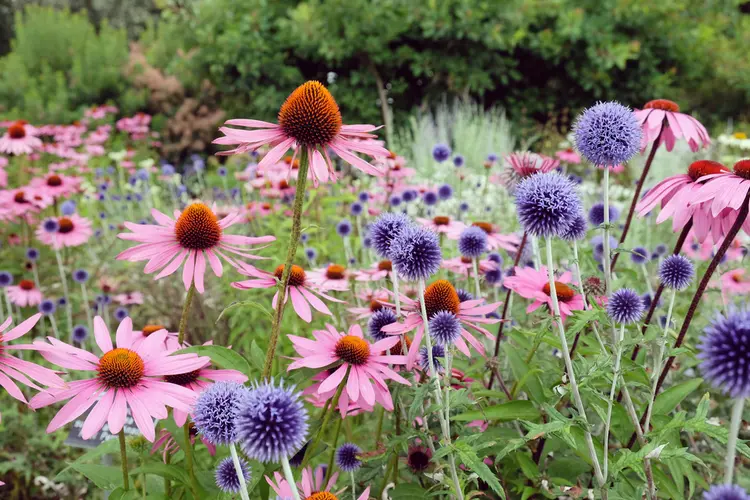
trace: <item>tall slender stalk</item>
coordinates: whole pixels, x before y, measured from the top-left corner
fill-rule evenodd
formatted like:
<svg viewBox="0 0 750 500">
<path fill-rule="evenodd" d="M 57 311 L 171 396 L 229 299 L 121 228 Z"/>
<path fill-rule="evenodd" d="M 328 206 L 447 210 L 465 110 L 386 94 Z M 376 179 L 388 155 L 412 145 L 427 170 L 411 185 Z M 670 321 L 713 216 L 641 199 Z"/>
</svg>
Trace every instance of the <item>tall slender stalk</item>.
<svg viewBox="0 0 750 500">
<path fill-rule="evenodd" d="M 478 266 L 478 258 L 476 257 L 472 259 L 474 279 L 475 285 L 475 299 L 480 299 L 481 297 L 480 284 Z"/>
<path fill-rule="evenodd" d="M 185 444 L 185 449 L 184 449 L 186 465 L 189 474 L 191 485 L 191 489 L 195 498 L 198 498 L 198 485 L 194 469 L 193 451 L 190 436 L 190 424 L 187 420 L 183 427 L 183 432 Z M 185 338 L 189 313 L 195 292 L 195 285 L 193 281 L 187 291 L 179 324 L 178 337 L 178 344 L 181 348 Z"/>
<path fill-rule="evenodd" d="M 288 458 L 286 456 L 281 459 L 281 463 L 284 475 L 287 482 L 291 490 L 294 500 L 301 500 L 296 484 L 289 462 Z"/>
<path fill-rule="evenodd" d="M 240 495 L 243 500 L 249 500 L 249 496 L 247 490 L 247 486 L 238 455 L 235 444 L 232 442 L 229 446 L 231 455 L 240 486 Z"/>
<path fill-rule="evenodd" d="M 118 435 L 120 448 L 121 462 L 122 471 L 123 477 L 123 489 L 128 492 L 129 488 L 129 479 L 128 468 L 127 451 L 124 431 L 125 430 L 121 429 Z"/>
<path fill-rule="evenodd" d="M 338 387 L 330 406 L 323 416 L 323 420 L 320 428 L 311 444 L 307 449 L 300 467 L 303 470 L 312 457 L 312 455 L 319 444 L 323 434 L 328 425 L 332 414 L 336 412 L 339 400 L 348 379 L 350 373 L 351 367 L 349 367 L 345 376 L 342 380 Z"/>
<path fill-rule="evenodd" d="M 603 255 L 602 260 L 604 271 L 606 292 L 608 296 L 611 294 L 611 260 L 609 238 L 610 229 L 609 206 L 609 167 L 605 166 L 604 170 L 603 185 L 604 206 L 603 239 Z"/>
<path fill-rule="evenodd" d="M 671 320 L 677 291 L 673 288 L 670 300 L 665 325 L 661 337 L 657 339 L 658 349 L 654 362 L 652 373 L 652 383 L 650 397 L 643 426 L 644 432 L 648 433 L 650 428 L 650 424 L 654 402 L 656 397 L 656 392 L 659 370 L 662 364 L 665 351 L 669 327 Z"/>
<path fill-rule="evenodd" d="M 68 333 L 72 339 L 72 308 L 67 283 L 66 275 L 65 273 L 61 255 L 59 249 L 55 249 L 55 254 L 59 272 L 64 296 L 66 301 L 66 317 L 67 321 Z"/>
<path fill-rule="evenodd" d="M 287 289 L 292 266 L 296 253 L 301 231 L 301 221 L 302 211 L 306 190 L 307 176 L 309 165 L 308 153 L 306 148 L 302 148 L 299 167 L 293 207 L 292 226 L 287 254 L 281 279 L 278 286 L 278 296 L 272 325 L 272 329 L 267 350 L 262 375 L 265 380 L 270 378 L 281 326 L 285 306 Z"/>
<path fill-rule="evenodd" d="M 611 420 L 613 404 L 615 399 L 615 394 L 620 375 L 620 370 L 623 338 L 625 325 L 623 323 L 619 329 L 613 326 L 613 346 L 615 358 L 613 377 L 608 400 L 608 405 L 604 430 L 604 439 L 603 474 L 605 481 L 608 476 L 608 454 Z"/>
<path fill-rule="evenodd" d="M 733 406 L 727 445 L 727 455 L 725 465 L 725 475 L 724 480 L 725 484 L 732 484 L 736 457 L 736 449 L 739 429 L 742 422 L 742 413 L 744 408 L 745 398 L 741 397 L 736 399 Z"/>
<path fill-rule="evenodd" d="M 327 468 L 326 473 L 324 484 L 327 484 L 331 476 L 333 469 L 333 465 L 336 453 L 336 449 L 338 444 L 338 440 L 340 433 L 341 427 L 343 422 L 343 418 L 339 418 L 336 424 L 334 432 L 334 436 L 332 444 L 331 451 Z"/>
</svg>

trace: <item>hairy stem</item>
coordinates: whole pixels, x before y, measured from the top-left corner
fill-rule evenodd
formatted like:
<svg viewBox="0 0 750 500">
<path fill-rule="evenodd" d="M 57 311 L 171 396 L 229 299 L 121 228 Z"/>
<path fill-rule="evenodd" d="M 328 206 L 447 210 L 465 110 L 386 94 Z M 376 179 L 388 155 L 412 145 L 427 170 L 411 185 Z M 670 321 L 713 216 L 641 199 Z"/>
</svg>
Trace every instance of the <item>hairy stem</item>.
<svg viewBox="0 0 750 500">
<path fill-rule="evenodd" d="M 123 489 L 128 492 L 129 488 L 129 479 L 128 468 L 127 451 L 124 431 L 125 430 L 121 429 L 118 435 L 120 448 L 121 462 L 122 471 L 123 477 Z"/>
<path fill-rule="evenodd" d="M 727 446 L 727 455 L 725 465 L 725 471 L 724 484 L 733 484 L 733 476 L 735 467 L 736 453 L 736 449 L 738 438 L 738 434 L 742 421 L 742 413 L 744 408 L 745 398 L 741 397 L 736 399 L 733 406 Z"/>
</svg>

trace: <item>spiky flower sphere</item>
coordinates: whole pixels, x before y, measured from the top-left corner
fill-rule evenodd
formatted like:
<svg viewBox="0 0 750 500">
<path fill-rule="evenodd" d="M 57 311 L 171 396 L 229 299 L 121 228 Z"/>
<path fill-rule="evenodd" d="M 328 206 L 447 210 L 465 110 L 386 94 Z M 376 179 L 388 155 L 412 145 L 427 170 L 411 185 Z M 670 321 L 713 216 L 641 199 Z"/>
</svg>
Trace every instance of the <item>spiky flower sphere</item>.
<svg viewBox="0 0 750 500">
<path fill-rule="evenodd" d="M 450 184 L 444 184 L 438 187 L 438 195 L 439 199 L 444 201 L 449 199 L 452 197 L 453 193 L 453 189 Z"/>
<path fill-rule="evenodd" d="M 750 497 L 744 489 L 738 485 L 713 485 L 709 490 L 703 493 L 703 500 L 750 500 Z"/>
<path fill-rule="evenodd" d="M 604 223 L 604 203 L 595 203 L 590 209 L 588 213 L 589 222 L 590 222 L 592 226 L 597 227 Z M 614 222 L 618 219 L 619 215 L 619 211 L 616 207 L 609 205 L 609 219 L 610 223 Z"/>
<path fill-rule="evenodd" d="M 498 267 L 498 268 L 487 270 L 484 274 L 484 278 L 487 283 L 492 286 L 496 285 L 502 282 L 504 276 L 503 275 L 502 269 Z"/>
<path fill-rule="evenodd" d="M 340 446 L 336 452 L 335 458 L 337 466 L 344 472 L 353 472 L 357 470 L 361 467 L 362 463 L 358 456 L 361 451 L 359 447 L 352 443 L 345 443 Z"/>
<path fill-rule="evenodd" d="M 574 186 L 567 178 L 555 172 L 540 174 L 536 174 L 522 181 L 516 189 L 516 208 L 519 221 L 524 230 L 536 237 L 549 237 L 558 236 L 566 232 L 581 212 L 581 203 Z"/>
<path fill-rule="evenodd" d="M 386 213 L 381 216 L 370 225 L 369 234 L 372 243 L 372 247 L 380 258 L 389 258 L 391 246 L 393 241 L 401 232 L 406 227 L 411 225 L 412 223 L 409 217 L 401 213 Z"/>
<path fill-rule="evenodd" d="M 294 387 L 285 387 L 282 380 L 278 385 L 272 381 L 256 385 L 252 390 L 247 391 L 240 401 L 234 421 L 236 427 L 238 440 L 242 449 L 247 457 L 264 463 L 278 462 L 283 458 L 291 458 L 304 444 L 308 429 L 308 415 Z"/>
<path fill-rule="evenodd" d="M 84 342 L 88 337 L 89 332 L 87 327 L 83 325 L 77 325 L 73 327 L 72 336 L 74 341 L 80 343 Z"/>
<path fill-rule="evenodd" d="M 39 312 L 45 315 L 50 315 L 55 313 L 56 307 L 55 302 L 51 300 L 45 299 L 39 303 L 38 308 Z"/>
<path fill-rule="evenodd" d="M 750 308 L 730 310 L 726 317 L 719 313 L 705 330 L 698 346 L 699 351 L 698 358 L 702 360 L 700 367 L 702 373 L 714 386 L 734 398 L 750 396 L 750 339 Z"/>
<path fill-rule="evenodd" d="M 425 280 L 437 272 L 442 261 L 442 256 L 437 234 L 423 227 L 409 226 L 401 231 L 392 242 L 390 246 L 390 258 L 394 268 L 400 275 L 410 281 Z"/>
<path fill-rule="evenodd" d="M 32 262 L 38 260 L 40 253 L 38 249 L 34 248 L 28 248 L 26 252 L 26 258 Z"/>
<path fill-rule="evenodd" d="M 438 373 L 440 373 L 444 370 L 440 362 L 439 358 L 445 358 L 445 348 L 441 345 L 434 345 L 432 348 L 433 366 Z M 427 373 L 429 365 L 429 357 L 427 347 L 421 347 L 419 351 L 419 366 Z"/>
<path fill-rule="evenodd" d="M 218 488 L 227 493 L 233 493 L 235 494 L 240 492 L 241 486 L 233 461 L 231 457 L 227 457 L 220 462 L 216 468 L 215 473 L 215 481 Z M 251 475 L 248 465 L 241 457 L 239 461 L 242 474 L 246 482 L 250 481 Z"/>
<path fill-rule="evenodd" d="M 565 231 L 560 234 L 560 238 L 566 241 L 570 242 L 583 240 L 586 236 L 587 230 L 588 229 L 586 220 L 583 214 L 579 214 Z"/>
<path fill-rule="evenodd" d="M 488 240 L 487 234 L 484 230 L 477 226 L 469 226 L 461 232 L 458 241 L 458 248 L 462 256 L 470 258 L 477 258 L 486 252 Z"/>
<path fill-rule="evenodd" d="M 634 290 L 625 288 L 614 292 L 609 299 L 607 306 L 607 312 L 609 316 L 615 323 L 624 324 L 630 324 L 638 321 L 642 316 L 644 307 L 643 300 Z"/>
<path fill-rule="evenodd" d="M 237 441 L 237 434 L 234 421 L 239 408 L 239 401 L 247 395 L 247 388 L 237 382 L 217 382 L 201 393 L 194 406 L 193 421 L 198 431 L 207 442 L 216 445 L 227 445 Z"/>
<path fill-rule="evenodd" d="M 659 279 L 666 287 L 678 290 L 683 290 L 689 286 L 694 276 L 695 272 L 693 264 L 685 257 L 681 255 L 670 255 L 663 260 L 659 268 Z"/>
<path fill-rule="evenodd" d="M 387 334 L 381 330 L 382 328 L 390 324 L 397 322 L 397 316 L 393 310 L 386 308 L 382 308 L 373 313 L 368 321 L 367 332 L 373 340 L 378 341 L 386 338 Z"/>
<path fill-rule="evenodd" d="M 452 152 L 450 147 L 445 144 L 436 144 L 433 149 L 432 153 L 433 157 L 437 162 L 441 163 L 445 161 L 450 157 Z"/>
<path fill-rule="evenodd" d="M 470 300 L 474 300 L 474 299 L 473 295 L 469 292 L 463 289 L 456 289 L 456 292 L 458 296 L 459 300 L 460 303 L 465 302 Z"/>
<path fill-rule="evenodd" d="M 89 274 L 86 270 L 82 269 L 78 269 L 74 271 L 72 276 L 74 281 L 78 282 L 79 283 L 85 283 L 87 282 L 89 278 Z"/>
<path fill-rule="evenodd" d="M 628 161 L 638 153 L 641 144 L 642 132 L 637 119 L 631 109 L 616 102 L 603 102 L 583 111 L 576 120 L 573 127 L 576 147 L 587 160 L 598 167 L 613 167 Z"/>
<path fill-rule="evenodd" d="M 433 206 L 437 203 L 438 199 L 438 195 L 434 192 L 430 191 L 427 191 L 423 196 L 423 201 L 425 205 L 429 206 Z"/>
<path fill-rule="evenodd" d="M 352 229 L 352 223 L 347 219 L 340 221 L 336 226 L 336 231 L 339 236 L 343 237 L 347 237 L 351 235 Z"/>
<path fill-rule="evenodd" d="M 444 311 L 438 311 L 429 321 L 429 333 L 438 345 L 449 346 L 453 344 L 460 336 L 462 327 L 460 322 L 456 316 L 452 312 Z"/>
<path fill-rule="evenodd" d="M 641 265 L 649 261 L 649 252 L 646 248 L 642 247 L 637 247 L 632 250 L 630 258 L 632 262 L 636 264 Z"/>
<path fill-rule="evenodd" d="M 464 157 L 461 155 L 455 155 L 453 159 L 453 163 L 456 168 L 460 168 L 464 165 L 465 161 Z"/>
</svg>

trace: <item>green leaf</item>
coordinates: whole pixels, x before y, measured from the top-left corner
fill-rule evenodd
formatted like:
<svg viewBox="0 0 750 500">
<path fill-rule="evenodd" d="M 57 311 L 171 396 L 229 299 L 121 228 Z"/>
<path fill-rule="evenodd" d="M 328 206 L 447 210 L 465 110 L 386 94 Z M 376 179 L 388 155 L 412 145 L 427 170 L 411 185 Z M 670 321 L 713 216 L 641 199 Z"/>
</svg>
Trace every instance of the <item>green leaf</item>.
<svg viewBox="0 0 750 500">
<path fill-rule="evenodd" d="M 484 462 L 483 460 L 478 457 L 474 450 L 466 446 L 455 446 L 460 459 L 471 471 L 475 473 L 485 482 L 491 487 L 493 491 L 501 497 L 501 499 L 505 500 L 505 493 L 497 477 Z"/>
<path fill-rule="evenodd" d="M 135 468 L 129 472 L 130 475 L 145 474 L 153 474 L 172 480 L 178 481 L 186 485 L 190 485 L 190 479 L 187 472 L 183 467 L 179 467 L 175 465 L 170 465 L 159 462 L 151 462 L 140 467 Z"/>
<path fill-rule="evenodd" d="M 216 345 L 202 345 L 198 346 L 194 346 L 177 351 L 176 354 L 196 353 L 200 355 L 211 357 L 212 362 L 220 368 L 237 370 L 246 375 L 250 375 L 252 371 L 248 362 L 242 355 L 228 348 Z"/>
<path fill-rule="evenodd" d="M 515 420 L 535 420 L 539 418 L 540 414 L 531 401 L 525 400 L 516 400 L 487 407 L 481 410 L 476 410 L 463 413 L 453 416 L 452 420 L 462 421 L 485 420 L 512 421 Z"/>
<path fill-rule="evenodd" d="M 425 498 L 427 492 L 418 485 L 413 483 L 399 483 L 393 490 L 389 490 L 388 494 L 392 500 L 421 500 Z"/>
<path fill-rule="evenodd" d="M 267 308 L 260 304 L 253 301 L 236 301 L 231 303 L 225 308 L 221 312 L 214 323 L 218 323 L 225 313 L 235 308 L 240 307 L 247 307 L 255 309 L 267 316 L 269 320 L 273 320 L 273 316 Z"/>
<path fill-rule="evenodd" d="M 679 405 L 688 395 L 697 390 L 703 381 L 703 378 L 696 378 L 676 385 L 666 390 L 657 396 L 654 404 L 653 411 L 654 415 L 667 415 Z"/>
<path fill-rule="evenodd" d="M 56 482 L 60 480 L 63 474 L 73 468 L 73 464 L 79 464 L 92 461 L 94 459 L 106 454 L 119 452 L 119 441 L 116 439 L 110 439 L 103 442 L 95 448 L 85 453 L 57 474 L 55 478 Z"/>
<path fill-rule="evenodd" d="M 68 465 L 73 469 L 82 474 L 96 485 L 98 488 L 106 490 L 113 490 L 122 484 L 122 471 L 120 467 L 99 465 L 95 464 L 88 464 L 72 463 Z"/>
<path fill-rule="evenodd" d="M 525 387 L 528 391 L 532 399 L 537 402 L 544 402 L 544 393 L 540 379 L 536 374 L 528 375 L 530 370 L 529 366 L 519 353 L 509 342 L 504 342 L 502 346 L 509 361 L 515 378 L 520 381 L 523 380 L 523 384 L 519 382 L 518 389 Z"/>
</svg>

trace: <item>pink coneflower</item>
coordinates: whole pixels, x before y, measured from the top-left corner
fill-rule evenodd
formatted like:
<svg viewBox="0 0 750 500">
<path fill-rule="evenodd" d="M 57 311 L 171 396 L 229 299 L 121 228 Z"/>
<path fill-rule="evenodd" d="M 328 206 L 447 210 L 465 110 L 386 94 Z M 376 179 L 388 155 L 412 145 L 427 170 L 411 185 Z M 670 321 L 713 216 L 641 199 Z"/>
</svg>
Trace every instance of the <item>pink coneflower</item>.
<svg viewBox="0 0 750 500">
<path fill-rule="evenodd" d="M 314 284 L 322 291 L 345 291 L 349 289 L 349 281 L 350 273 L 344 266 L 336 264 L 329 264 L 327 267 L 311 271 L 307 275 L 309 282 Z"/>
<path fill-rule="evenodd" d="M 37 238 L 42 242 L 50 246 L 54 249 L 60 249 L 64 247 L 73 247 L 85 244 L 93 234 L 93 229 L 89 220 L 76 214 L 70 214 L 72 215 L 55 218 L 57 225 L 55 232 L 49 232 L 45 226 L 45 223 L 40 224 L 35 233 Z"/>
<path fill-rule="evenodd" d="M 559 166 L 560 161 L 544 155 L 528 152 L 518 153 L 520 152 L 514 152 L 505 157 L 506 162 L 513 172 L 518 178 L 523 179 L 537 173 L 546 173 L 551 171 Z"/>
<path fill-rule="evenodd" d="M 331 149 L 344 161 L 368 174 L 381 176 L 385 173 L 354 154 L 361 153 L 374 157 L 386 157 L 390 153 L 380 145 L 363 141 L 376 137 L 372 132 L 380 128 L 372 125 L 344 125 L 337 104 L 327 89 L 318 81 L 309 81 L 297 88 L 286 100 L 279 111 L 278 124 L 249 119 L 235 119 L 227 121 L 227 125 L 251 128 L 256 130 L 246 130 L 223 127 L 219 130 L 226 135 L 215 140 L 214 144 L 237 145 L 235 149 L 218 153 L 224 155 L 239 154 L 255 150 L 264 145 L 272 147 L 259 163 L 260 169 L 279 161 L 289 149 L 293 149 L 295 157 L 303 147 L 307 152 L 310 164 L 310 170 L 315 185 L 336 178 L 333 164 L 328 155 L 327 149 Z"/>
<path fill-rule="evenodd" d="M 16 384 L 14 380 L 34 389 L 44 390 L 32 381 L 45 385 L 58 388 L 65 388 L 65 382 L 53 371 L 30 362 L 23 360 L 11 355 L 9 351 L 14 349 L 25 350 L 37 350 L 33 345 L 21 344 L 11 346 L 6 343 L 26 334 L 34 327 L 41 317 L 39 312 L 24 321 L 7 332 L 4 332 L 12 322 L 12 317 L 7 318 L 0 326 L 0 387 L 4 388 L 10 396 L 26 404 L 26 399 Z"/>
<path fill-rule="evenodd" d="M 34 282 L 30 280 L 21 280 L 18 285 L 15 285 L 7 287 L 8 298 L 14 305 L 18 305 L 20 307 L 26 307 L 35 306 L 41 303 L 43 297 L 41 291 L 37 289 Z"/>
<path fill-rule="evenodd" d="M 555 155 L 561 162 L 572 164 L 581 164 L 581 156 L 572 148 L 568 148 L 556 152 Z"/>
<path fill-rule="evenodd" d="M 143 304 L 144 298 L 142 292 L 127 292 L 129 293 L 119 294 L 114 296 L 113 300 L 121 305 L 139 305 Z"/>
<path fill-rule="evenodd" d="M 151 449 L 150 453 L 153 454 L 163 446 L 162 458 L 165 463 L 167 462 L 167 456 L 177 453 L 181 448 L 170 432 L 166 429 L 161 429 L 159 433 L 159 437 L 155 440 Z M 199 436 L 195 427 L 191 421 L 190 426 L 190 436 L 191 446 L 195 443 L 197 437 L 200 437 L 201 441 L 206 447 L 210 455 L 213 457 L 216 452 L 216 446 L 212 444 L 202 436 Z"/>
<path fill-rule="evenodd" d="M 387 157 L 380 159 L 380 163 L 384 165 L 387 170 L 386 174 L 388 178 L 397 179 L 412 178 L 416 173 L 415 169 L 409 168 L 406 167 L 406 160 L 404 157 L 396 155 L 391 152 Z"/>
<path fill-rule="evenodd" d="M 322 408 L 334 398 L 337 388 L 320 394 L 319 390 L 321 383 L 329 377 L 335 370 L 336 368 L 322 371 L 311 377 L 312 384 L 301 392 L 314 407 Z M 346 391 L 342 391 L 339 401 L 338 408 L 342 416 L 354 416 L 363 413 L 371 413 L 374 409 L 374 405 L 369 405 L 361 398 L 356 402 L 350 401 Z"/>
<path fill-rule="evenodd" d="M 331 316 L 331 312 L 318 295 L 330 301 L 342 303 L 344 302 L 326 294 L 315 284 L 309 281 L 305 272 L 300 266 L 292 265 L 289 277 L 287 293 L 284 300 L 291 299 L 294 310 L 300 318 L 309 323 L 312 319 L 312 313 L 310 306 L 322 313 Z M 232 287 L 240 289 L 276 288 L 283 275 L 284 265 L 280 264 L 272 274 L 249 266 L 239 270 L 240 274 L 249 276 L 253 279 L 230 283 Z M 272 307 L 276 309 L 278 298 L 278 291 L 275 292 L 272 302 Z"/>
<path fill-rule="evenodd" d="M 384 290 L 373 291 L 368 290 L 358 293 L 358 298 L 366 303 L 366 305 L 361 307 L 352 307 L 347 309 L 348 312 L 354 315 L 356 320 L 366 319 L 370 317 L 373 313 L 386 307 L 390 307 L 388 304 L 389 296 L 388 292 Z"/>
<path fill-rule="evenodd" d="M 472 299 L 461 302 L 458 293 L 451 283 L 445 280 L 437 280 L 426 287 L 424 297 L 428 321 L 439 312 L 444 311 L 454 314 L 462 325 L 461 332 L 461 337 L 456 340 L 455 344 L 459 351 L 470 357 L 471 355 L 467 342 L 484 357 L 485 348 L 472 334 L 467 328 L 483 334 L 491 340 L 496 337 L 480 324 L 496 324 L 501 320 L 485 316 L 496 311 L 501 302 L 487 304 L 481 299 Z M 394 323 L 383 327 L 381 331 L 391 334 L 404 334 L 415 329 L 415 333 L 407 355 L 407 370 L 411 368 L 417 360 L 420 346 L 424 332 L 424 325 L 419 301 L 402 295 L 401 300 L 401 309 L 408 314 L 403 323 Z"/>
<path fill-rule="evenodd" d="M 142 343 L 150 336 L 155 333 L 160 332 L 163 330 L 167 332 L 166 336 L 164 338 L 164 349 L 168 351 L 173 352 L 181 348 L 181 347 L 178 341 L 178 332 L 168 332 L 165 326 L 154 324 L 148 324 L 143 326 L 141 331 L 133 331 L 133 339 L 131 348 L 134 349 L 138 347 Z"/>
<path fill-rule="evenodd" d="M 27 214 L 37 212 L 51 205 L 53 202 L 52 198 L 44 194 L 30 188 L 22 188 L 0 191 L 0 217 L 10 218 L 27 216 Z"/>
<path fill-rule="evenodd" d="M 437 216 L 431 219 L 416 218 L 417 222 L 437 233 L 451 233 L 456 232 L 460 233 L 465 227 L 461 222 L 452 220 L 447 216 Z"/>
<path fill-rule="evenodd" d="M 157 225 L 145 225 L 127 222 L 123 225 L 133 233 L 119 233 L 118 238 L 142 243 L 122 252 L 117 256 L 118 260 L 138 261 L 149 260 L 144 269 L 147 274 L 161 270 L 154 279 L 159 279 L 172 274 L 185 263 L 182 274 L 184 287 L 188 290 L 193 282 L 199 293 L 204 293 L 204 278 L 207 262 L 216 276 L 221 277 L 223 269 L 220 257 L 236 269 L 251 267 L 227 255 L 231 254 L 250 259 L 262 258 L 246 252 L 244 247 L 257 244 L 269 243 L 275 240 L 274 236 L 251 237 L 247 236 L 225 234 L 224 230 L 243 219 L 239 211 L 219 220 L 212 209 L 202 203 L 196 202 L 188 206 L 181 212 L 175 210 L 173 219 L 155 209 L 151 212 Z"/>
<path fill-rule="evenodd" d="M 459 256 L 451 259 L 442 260 L 441 267 L 457 274 L 467 277 L 473 273 L 473 258 Z M 480 274 L 484 274 L 486 271 L 497 269 L 497 264 L 489 259 L 485 259 L 478 262 L 478 267 Z"/>
<path fill-rule="evenodd" d="M 514 276 L 506 277 L 503 282 L 504 286 L 512 290 L 520 296 L 535 300 L 525 311 L 530 314 L 545 303 L 552 311 L 552 299 L 550 293 L 549 278 L 546 267 L 543 266 L 539 269 L 516 267 Z M 584 310 L 584 297 L 568 285 L 572 280 L 571 272 L 564 272 L 555 282 L 556 293 L 563 322 L 575 310 Z"/>
<path fill-rule="evenodd" d="M 750 292 L 750 277 L 745 276 L 746 270 L 742 268 L 738 268 L 727 272 L 720 276 L 720 286 L 723 292 L 733 295 L 743 295 L 747 296 Z"/>
<path fill-rule="evenodd" d="M 719 176 L 700 186 L 694 196 L 689 201 L 690 206 L 707 203 L 710 208 L 711 216 L 715 217 L 727 210 L 735 212 L 735 216 L 742 206 L 750 189 L 750 160 L 745 159 L 736 162 L 733 168 L 733 173 L 726 175 Z M 750 222 L 746 221 L 744 227 L 746 231 L 750 233 Z"/>
<path fill-rule="evenodd" d="M 502 234 L 499 230 L 498 226 L 489 222 L 475 221 L 470 226 L 476 226 L 483 230 L 487 235 L 487 246 L 489 250 L 494 250 L 501 248 L 509 252 L 514 253 L 520 243 L 520 238 L 514 234 Z M 456 223 L 455 229 L 447 234 L 450 239 L 458 240 L 462 232 L 467 226 L 462 223 Z"/>
<path fill-rule="evenodd" d="M 54 198 L 61 197 L 66 197 L 78 192 L 83 179 L 79 177 L 69 176 L 53 173 L 51 173 L 42 178 L 34 178 L 30 183 L 30 187 L 36 191 L 45 194 L 50 197 Z"/>
<path fill-rule="evenodd" d="M 334 500 L 345 491 L 345 488 L 338 491 L 334 494 L 330 493 L 334 487 L 339 475 L 339 472 L 334 472 L 326 483 L 325 479 L 326 473 L 325 467 L 321 465 L 316 468 L 314 472 L 310 467 L 306 468 L 302 471 L 301 481 L 297 484 L 297 488 L 301 492 L 303 500 Z M 274 472 L 274 480 L 265 475 L 266 481 L 276 494 L 279 499 L 287 500 L 293 498 L 293 493 L 289 484 L 280 472 Z M 367 500 L 369 496 L 370 487 L 368 486 L 358 498 L 357 500 Z"/>
<path fill-rule="evenodd" d="M 674 102 L 664 99 L 651 100 L 644 105 L 644 109 L 633 111 L 642 129 L 642 149 L 655 140 L 662 133 L 659 144 L 665 143 L 667 151 L 672 151 L 677 138 L 684 138 L 692 151 L 695 152 L 710 145 L 711 142 L 708 133 L 703 125 L 690 115 L 679 113 L 679 106 Z M 665 119 L 667 123 L 662 132 L 662 125 Z"/>
<path fill-rule="evenodd" d="M 102 318 L 98 316 L 94 320 L 94 333 L 96 342 L 102 352 L 102 356 L 68 345 L 52 337 L 48 337 L 49 344 L 41 342 L 35 343 L 43 357 L 52 363 L 70 370 L 97 372 L 97 377 L 70 382 L 67 389 L 51 389 L 32 398 L 30 405 L 36 409 L 69 399 L 48 425 L 47 432 L 53 432 L 77 418 L 93 406 L 85 420 L 81 432 L 83 439 L 91 438 L 108 421 L 110 433 L 116 434 L 123 428 L 128 407 L 139 430 L 147 440 L 154 442 L 155 434 L 153 418 L 163 419 L 168 417 L 166 404 L 176 410 L 189 411 L 197 396 L 195 392 L 180 386 L 162 380 L 163 376 L 185 374 L 202 368 L 210 362 L 210 358 L 189 354 L 172 355 L 163 348 L 165 330 L 155 333 L 137 347 L 133 347 L 132 322 L 128 317 L 120 323 L 116 333 L 116 347 L 113 346 L 110 334 Z"/>
<path fill-rule="evenodd" d="M 9 126 L 4 134 L 0 139 L 0 153 L 16 155 L 29 154 L 42 146 L 42 141 L 34 135 L 35 130 L 24 121 L 17 121 Z"/>
<path fill-rule="evenodd" d="M 355 274 L 355 280 L 368 282 L 371 281 L 377 281 L 390 278 L 392 270 L 392 262 L 388 259 L 373 263 L 370 268 L 358 270 Z"/>
<path fill-rule="evenodd" d="M 406 361 L 404 357 L 383 354 L 401 341 L 395 336 L 383 339 L 373 344 L 364 339 L 361 327 L 356 324 L 349 327 L 348 333 L 339 332 L 329 324 L 326 330 L 317 330 L 312 332 L 314 340 L 292 335 L 288 335 L 300 357 L 288 366 L 289 371 L 303 367 L 317 369 L 337 365 L 337 369 L 330 374 L 319 386 L 318 393 L 324 395 L 337 388 L 342 382 L 346 383 L 346 402 L 339 401 L 339 409 L 344 417 L 348 402 L 356 403 L 362 399 L 366 405 L 373 406 L 376 401 L 389 411 L 393 410 L 393 404 L 386 380 L 390 379 L 406 385 L 411 385 L 408 381 L 396 373 L 389 365 L 403 365 Z"/>
</svg>

